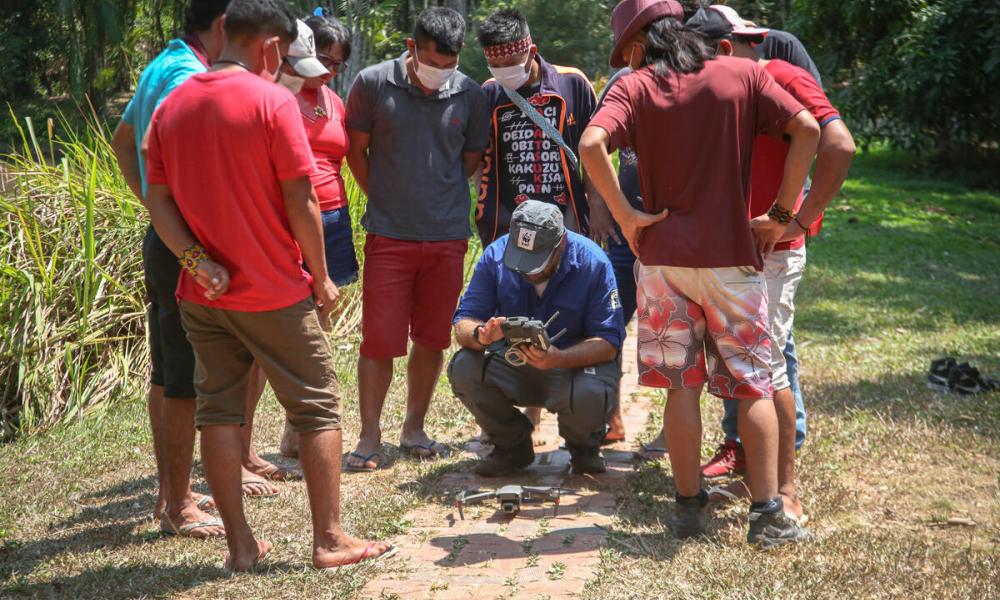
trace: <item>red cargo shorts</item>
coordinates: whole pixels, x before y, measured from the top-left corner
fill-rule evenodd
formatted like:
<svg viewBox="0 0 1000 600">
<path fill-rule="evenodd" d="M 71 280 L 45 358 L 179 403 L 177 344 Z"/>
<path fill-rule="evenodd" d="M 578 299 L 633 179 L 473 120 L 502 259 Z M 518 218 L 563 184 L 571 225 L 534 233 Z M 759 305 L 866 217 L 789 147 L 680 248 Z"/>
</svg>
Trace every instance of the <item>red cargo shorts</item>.
<svg viewBox="0 0 1000 600">
<path fill-rule="evenodd" d="M 362 335 L 361 355 L 370 359 L 388 359 L 407 355 L 407 338 L 421 346 L 435 350 L 445 350 L 451 345 L 451 324 L 464 281 L 465 254 L 468 248 L 468 240 L 430 241 L 405 241 L 369 234 L 364 247 Z"/>
</svg>

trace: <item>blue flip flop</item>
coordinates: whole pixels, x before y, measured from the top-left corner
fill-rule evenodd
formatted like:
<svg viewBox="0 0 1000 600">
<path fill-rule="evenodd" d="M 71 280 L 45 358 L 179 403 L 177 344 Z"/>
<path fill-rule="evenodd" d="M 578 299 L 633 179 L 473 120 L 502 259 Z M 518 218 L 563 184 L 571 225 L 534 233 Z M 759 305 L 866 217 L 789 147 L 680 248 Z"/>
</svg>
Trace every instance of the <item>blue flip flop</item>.
<svg viewBox="0 0 1000 600">
<path fill-rule="evenodd" d="M 376 471 L 380 465 L 381 461 L 375 461 L 379 464 L 374 468 L 366 466 L 374 457 L 379 457 L 380 460 L 382 455 L 378 451 L 365 456 L 355 452 L 351 452 L 349 456 L 358 459 L 362 462 L 362 466 L 355 466 L 350 464 L 349 462 L 344 465 L 344 470 L 351 472 L 366 472 L 370 473 Z"/>
</svg>

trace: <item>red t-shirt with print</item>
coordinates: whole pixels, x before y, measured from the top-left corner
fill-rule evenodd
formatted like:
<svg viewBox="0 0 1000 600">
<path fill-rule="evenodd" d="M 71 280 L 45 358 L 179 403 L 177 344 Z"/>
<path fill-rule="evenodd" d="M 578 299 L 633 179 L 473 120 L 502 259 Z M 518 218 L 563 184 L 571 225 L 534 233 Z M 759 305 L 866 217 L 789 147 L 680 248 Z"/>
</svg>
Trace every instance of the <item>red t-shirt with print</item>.
<svg viewBox="0 0 1000 600">
<path fill-rule="evenodd" d="M 343 161 L 348 151 L 349 143 L 344 120 L 345 110 L 343 102 L 339 96 L 324 85 L 317 89 L 302 89 L 297 99 L 308 138 L 316 163 L 316 169 L 312 175 L 311 179 L 320 204 L 320 210 L 325 212 L 342 208 L 349 204 L 341 171 Z"/>
<path fill-rule="evenodd" d="M 147 176 L 149 185 L 167 185 L 186 223 L 212 258 L 230 272 L 231 282 L 228 291 L 217 301 L 206 300 L 203 289 L 184 271 L 180 276 L 177 299 L 221 309 L 250 312 L 276 310 L 293 305 L 311 296 L 311 278 L 303 269 L 301 251 L 292 234 L 279 181 L 310 176 L 315 166 L 296 99 L 288 90 L 245 71 L 209 72 L 193 76 L 168 97 L 154 115 L 148 136 Z"/>
<path fill-rule="evenodd" d="M 784 171 L 789 145 L 786 141 L 773 138 L 769 136 L 758 136 L 754 142 L 751 190 L 750 214 L 751 218 L 764 214 L 770 209 L 779 191 Z M 832 105 L 820 86 L 807 71 L 781 60 L 770 60 L 764 68 L 774 79 L 777 84 L 787 91 L 806 108 L 823 127 L 832 120 L 840 117 L 839 112 Z M 774 250 L 799 249 L 805 244 L 805 234 L 794 240 L 777 244 Z M 818 233 L 822 224 L 822 215 L 810 227 L 810 232 L 813 236 Z M 804 201 L 801 192 L 795 206 L 797 211 Z"/>
<path fill-rule="evenodd" d="M 603 104 L 589 124 L 609 132 L 612 149 L 633 148 L 638 156 L 638 170 L 645 211 L 653 214 L 669 208 L 669 217 L 645 230 L 640 243 L 640 259 L 643 264 L 701 268 L 713 268 L 754 265 L 760 270 L 764 264 L 755 244 L 748 217 L 751 162 L 754 138 L 761 132 L 780 137 L 788 120 L 803 109 L 802 105 L 781 88 L 761 66 L 743 58 L 721 57 L 707 62 L 698 73 L 658 75 L 648 66 L 622 78 L 608 93 Z"/>
</svg>

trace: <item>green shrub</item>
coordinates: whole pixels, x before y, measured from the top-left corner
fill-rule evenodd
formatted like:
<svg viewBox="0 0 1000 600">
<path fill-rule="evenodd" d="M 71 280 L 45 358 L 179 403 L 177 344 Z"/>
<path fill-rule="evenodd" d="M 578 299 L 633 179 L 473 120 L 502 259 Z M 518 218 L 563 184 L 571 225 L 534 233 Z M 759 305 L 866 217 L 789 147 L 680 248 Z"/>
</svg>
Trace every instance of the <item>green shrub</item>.
<svg viewBox="0 0 1000 600">
<path fill-rule="evenodd" d="M 44 137 L 40 138 L 30 118 L 20 122 L 11 114 L 22 143 L 18 149 L 0 159 L 3 186 L 0 196 L 0 433 L 0 438 L 35 431 L 75 418 L 107 401 L 139 397 L 145 390 L 149 369 L 145 324 L 146 302 L 140 249 L 149 218 L 122 178 L 109 142 L 109 129 L 93 115 L 80 135 L 61 125 L 68 133 L 54 135 L 55 122 L 49 119 Z M 344 287 L 331 335 L 337 339 L 357 334 L 361 317 L 361 285 Z M 364 194 L 345 168 L 344 177 L 350 203 L 359 260 L 363 263 L 364 232 L 359 224 L 366 203 Z M 467 278 L 481 249 L 474 237 L 467 259 Z"/>
<path fill-rule="evenodd" d="M 0 204 L 0 404 L 0 434 L 6 437 L 16 432 L 35 430 L 79 415 L 96 404 L 135 390 L 134 384 L 147 365 L 143 320 L 145 307 L 140 252 L 143 229 L 142 209 L 120 178 L 104 128 L 93 120 L 84 132 L 56 139 L 51 119 L 43 146 L 30 118 L 20 130 L 23 148 L 5 158 L 7 172 Z"/>
<path fill-rule="evenodd" d="M 1000 85 L 1000 3 L 969 0 L 947 0 L 870 2 L 866 0 L 796 0 L 794 14 L 789 27 L 799 35 L 820 65 L 834 99 L 845 112 L 853 132 L 862 140 L 889 139 L 898 147 L 958 165 L 996 161 L 1000 132 L 1000 105 L 995 101 Z"/>
</svg>

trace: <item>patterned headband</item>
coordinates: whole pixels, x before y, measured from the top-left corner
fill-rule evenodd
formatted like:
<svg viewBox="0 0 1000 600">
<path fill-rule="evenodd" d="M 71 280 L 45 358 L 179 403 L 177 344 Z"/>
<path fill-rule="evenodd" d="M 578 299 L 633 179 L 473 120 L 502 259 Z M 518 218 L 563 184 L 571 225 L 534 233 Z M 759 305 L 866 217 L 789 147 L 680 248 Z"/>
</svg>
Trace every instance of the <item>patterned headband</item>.
<svg viewBox="0 0 1000 600">
<path fill-rule="evenodd" d="M 529 36 L 520 40 L 483 48 L 485 55 L 488 60 L 497 60 L 520 55 L 530 50 L 532 43 L 532 38 Z"/>
</svg>

